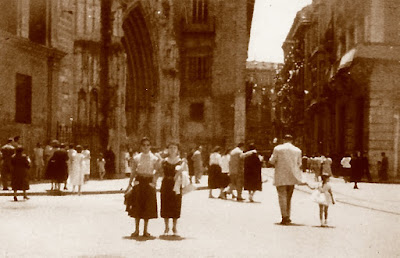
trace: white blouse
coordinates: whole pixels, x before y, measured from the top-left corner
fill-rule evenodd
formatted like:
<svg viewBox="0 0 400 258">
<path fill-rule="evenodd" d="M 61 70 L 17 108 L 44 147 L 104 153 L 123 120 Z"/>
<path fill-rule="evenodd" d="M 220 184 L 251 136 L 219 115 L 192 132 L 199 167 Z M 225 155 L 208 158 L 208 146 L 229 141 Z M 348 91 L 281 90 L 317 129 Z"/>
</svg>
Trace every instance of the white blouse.
<svg viewBox="0 0 400 258">
<path fill-rule="evenodd" d="M 211 165 L 215 164 L 221 166 L 222 160 L 221 154 L 220 154 L 216 152 L 212 153 L 210 156 L 209 165 Z"/>
<path fill-rule="evenodd" d="M 133 168 L 136 168 L 137 175 L 148 176 L 152 176 L 155 174 L 159 167 L 159 158 L 152 153 L 150 152 L 146 154 L 142 153 L 137 154 L 133 159 Z"/>
</svg>

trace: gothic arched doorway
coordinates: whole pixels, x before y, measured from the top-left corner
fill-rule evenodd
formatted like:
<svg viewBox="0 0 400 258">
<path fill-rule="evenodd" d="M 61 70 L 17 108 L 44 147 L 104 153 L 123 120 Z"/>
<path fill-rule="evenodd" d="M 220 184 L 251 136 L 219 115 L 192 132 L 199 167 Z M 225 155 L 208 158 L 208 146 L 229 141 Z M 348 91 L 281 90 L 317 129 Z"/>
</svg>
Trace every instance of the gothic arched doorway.
<svg viewBox="0 0 400 258">
<path fill-rule="evenodd" d="M 126 50 L 127 56 L 127 73 L 125 110 L 127 123 L 126 128 L 128 136 L 134 136 L 134 137 L 146 135 L 152 137 L 156 136 L 154 125 L 152 121 L 154 118 L 155 106 L 157 102 L 159 83 L 157 66 L 155 60 L 155 55 L 151 36 L 148 23 L 146 19 L 144 10 L 140 2 L 136 2 L 133 7 L 129 8 L 122 25 L 124 32 L 123 44 Z"/>
</svg>

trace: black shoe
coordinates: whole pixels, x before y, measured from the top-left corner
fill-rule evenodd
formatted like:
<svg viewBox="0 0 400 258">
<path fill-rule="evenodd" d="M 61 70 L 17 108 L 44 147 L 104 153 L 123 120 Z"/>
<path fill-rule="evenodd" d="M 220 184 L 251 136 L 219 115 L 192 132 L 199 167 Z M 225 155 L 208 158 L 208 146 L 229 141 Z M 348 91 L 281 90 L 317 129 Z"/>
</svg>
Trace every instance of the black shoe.
<svg viewBox="0 0 400 258">
<path fill-rule="evenodd" d="M 29 200 L 30 198 L 26 196 L 24 196 L 23 199 L 25 200 Z"/>
<path fill-rule="evenodd" d="M 14 197 L 14 201 L 18 201 L 17 197 L 15 195 Z"/>
<path fill-rule="evenodd" d="M 6 188 L 3 188 L 3 191 L 8 191 L 10 189 Z"/>
<path fill-rule="evenodd" d="M 244 201 L 245 199 L 241 197 L 239 197 L 238 196 L 237 201 Z"/>
</svg>

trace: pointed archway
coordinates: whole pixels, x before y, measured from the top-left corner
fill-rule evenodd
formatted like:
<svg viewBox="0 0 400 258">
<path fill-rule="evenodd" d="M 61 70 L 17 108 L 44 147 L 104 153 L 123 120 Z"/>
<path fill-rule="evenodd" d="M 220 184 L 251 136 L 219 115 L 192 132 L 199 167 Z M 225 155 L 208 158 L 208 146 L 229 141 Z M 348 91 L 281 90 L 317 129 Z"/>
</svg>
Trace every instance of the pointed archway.
<svg viewBox="0 0 400 258">
<path fill-rule="evenodd" d="M 155 53 L 148 23 L 146 19 L 144 10 L 140 2 L 136 2 L 134 6 L 128 9 L 123 24 L 124 35 L 123 44 L 126 50 L 127 56 L 127 73 L 125 111 L 126 113 L 126 128 L 128 136 L 133 135 L 136 137 L 146 135 L 154 138 L 157 134 L 153 125 L 155 108 L 158 98 L 159 79 Z"/>
</svg>

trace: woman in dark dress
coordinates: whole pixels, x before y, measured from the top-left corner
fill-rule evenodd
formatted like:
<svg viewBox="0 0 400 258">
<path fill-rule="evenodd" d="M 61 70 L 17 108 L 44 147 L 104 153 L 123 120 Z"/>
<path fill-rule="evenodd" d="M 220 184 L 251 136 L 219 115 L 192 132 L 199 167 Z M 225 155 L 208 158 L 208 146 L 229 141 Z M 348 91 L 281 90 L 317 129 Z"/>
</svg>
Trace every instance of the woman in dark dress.
<svg viewBox="0 0 400 258">
<path fill-rule="evenodd" d="M 363 160 L 361 156 L 361 152 L 359 151 L 357 151 L 353 158 L 352 158 L 350 162 L 351 168 L 350 182 L 354 182 L 354 189 L 358 189 L 358 185 L 357 184 L 361 179 L 363 175 L 364 171 L 364 164 Z"/>
<path fill-rule="evenodd" d="M 262 165 L 257 153 L 253 153 L 249 156 L 245 157 L 244 162 L 244 190 L 248 190 L 249 194 L 249 198 L 250 202 L 254 202 L 253 198 L 255 191 L 261 191 L 262 189 L 261 169 Z M 256 149 L 254 145 L 255 144 L 250 144 L 249 149 L 249 151 L 254 150 Z"/>
<path fill-rule="evenodd" d="M 28 172 L 30 167 L 30 163 L 31 163 L 29 158 L 27 155 L 23 154 L 23 148 L 19 145 L 16 150 L 16 154 L 13 156 L 11 161 L 12 167 L 12 171 L 11 182 L 12 188 L 14 191 L 14 201 L 18 201 L 17 196 L 17 190 L 21 190 L 23 191 L 23 195 L 25 200 L 29 199 L 26 194 L 26 190 L 29 190 Z"/>
<path fill-rule="evenodd" d="M 170 143 L 168 147 L 168 156 L 163 160 L 162 164 L 162 168 L 163 178 L 161 188 L 161 217 L 164 218 L 165 228 L 164 235 L 167 235 L 169 232 L 169 219 L 173 219 L 173 225 L 172 230 L 174 235 L 177 235 L 177 221 L 180 217 L 181 211 L 182 196 L 181 191 L 181 186 L 179 186 L 179 189 L 174 189 L 175 184 L 182 172 L 182 169 L 184 165 L 182 160 L 178 154 L 178 144 L 174 143 Z"/>
<path fill-rule="evenodd" d="M 221 165 L 222 161 L 222 157 L 220 153 L 221 152 L 221 148 L 220 146 L 216 146 L 210 155 L 209 163 L 208 178 L 209 198 L 214 198 L 212 191 L 214 189 L 220 189 L 219 199 L 220 198 L 224 198 L 224 195 L 225 196 L 223 191 L 226 186 L 225 182 L 221 182 L 222 180 L 222 170 Z"/>
<path fill-rule="evenodd" d="M 156 175 L 160 165 L 160 159 L 151 152 L 150 140 L 145 136 L 141 141 L 141 152 L 134 156 L 132 164 L 132 171 L 125 197 L 126 210 L 129 216 L 135 218 L 135 231 L 130 235 L 133 237 L 139 237 L 139 228 L 140 220 L 144 219 L 143 237 L 152 237 L 148 232 L 148 223 L 149 219 L 153 219 L 158 217 L 157 212 L 156 184 L 157 180 Z"/>
</svg>

